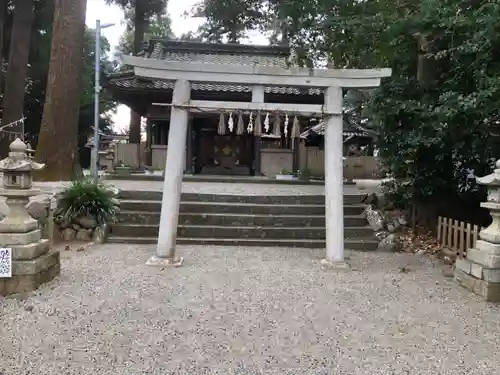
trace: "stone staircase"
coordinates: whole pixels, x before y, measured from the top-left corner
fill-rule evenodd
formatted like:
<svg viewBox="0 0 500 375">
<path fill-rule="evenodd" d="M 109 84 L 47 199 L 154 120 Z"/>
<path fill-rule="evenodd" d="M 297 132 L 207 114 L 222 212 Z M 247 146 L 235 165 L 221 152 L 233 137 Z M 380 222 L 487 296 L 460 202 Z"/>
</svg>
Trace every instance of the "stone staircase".
<svg viewBox="0 0 500 375">
<path fill-rule="evenodd" d="M 325 216 L 324 196 L 247 196 L 183 193 L 181 199 L 177 243 L 184 244 L 260 246 L 325 248 Z M 155 244 L 158 236 L 162 196 L 160 192 L 144 191 L 120 191 L 120 210 L 118 222 L 112 225 L 109 239 L 109 243 L 146 244 Z M 364 207 L 360 195 L 349 195 L 344 197 L 345 248 L 356 250 L 375 250 L 378 243 L 362 214 Z"/>
</svg>

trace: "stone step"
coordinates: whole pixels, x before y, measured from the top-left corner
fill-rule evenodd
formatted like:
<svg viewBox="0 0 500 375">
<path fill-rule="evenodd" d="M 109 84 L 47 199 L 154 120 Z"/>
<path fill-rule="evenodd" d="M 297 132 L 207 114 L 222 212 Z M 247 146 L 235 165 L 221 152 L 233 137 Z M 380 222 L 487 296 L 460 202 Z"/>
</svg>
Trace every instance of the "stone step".
<svg viewBox="0 0 500 375">
<path fill-rule="evenodd" d="M 275 239 L 290 239 L 321 240 L 325 238 L 325 227 L 279 227 L 271 226 L 267 227 L 251 226 L 219 226 L 197 225 L 179 225 L 177 233 L 179 237 L 198 238 L 234 238 Z M 111 229 L 112 235 L 120 237 L 158 237 L 159 225 L 125 224 L 114 224 Z M 370 227 L 344 227 L 345 238 L 369 238 L 374 235 Z"/>
<path fill-rule="evenodd" d="M 277 185 L 313 185 L 324 186 L 325 182 L 324 180 L 311 180 L 307 181 L 299 180 L 278 180 L 265 177 L 257 177 L 228 175 L 224 176 L 216 175 L 193 175 L 185 174 L 183 177 L 183 182 L 191 182 L 214 183 L 222 184 L 223 183 L 235 183 Z M 106 176 L 106 179 L 111 181 L 116 180 L 139 181 L 154 181 L 163 182 L 164 178 L 161 174 L 149 175 L 145 175 L 142 170 L 141 173 L 135 172 L 129 175 L 123 175 L 113 174 Z M 355 182 L 344 181 L 344 185 L 355 185 Z"/>
<path fill-rule="evenodd" d="M 325 215 L 325 208 L 324 204 L 267 204 L 224 202 L 188 202 L 182 201 L 180 204 L 180 213 L 234 213 L 263 214 L 274 215 L 278 214 L 301 215 Z M 159 213 L 161 210 L 161 201 L 143 200 L 120 200 L 120 210 L 124 212 L 128 211 L 155 212 Z M 344 203 L 344 215 L 360 215 L 366 207 L 362 204 L 348 204 Z"/>
<path fill-rule="evenodd" d="M 311 240 L 297 239 L 276 239 L 228 238 L 205 238 L 199 237 L 195 238 L 181 237 L 177 237 L 177 244 L 216 246 L 245 246 L 268 247 L 314 248 L 325 249 L 325 240 L 321 240 L 315 239 Z M 376 240 L 368 239 L 344 239 L 345 249 L 361 251 L 373 251 L 377 249 L 378 243 Z M 108 239 L 108 243 L 129 244 L 157 244 L 157 237 L 120 237 L 112 235 Z"/>
<path fill-rule="evenodd" d="M 280 195 L 267 195 L 263 196 L 255 195 L 241 195 L 211 194 L 182 193 L 181 198 L 181 202 L 211 202 L 234 203 L 265 204 L 302 204 L 325 205 L 325 199 L 324 195 L 294 195 L 290 196 Z M 162 201 L 162 192 L 154 191 L 129 191 L 125 190 L 120 192 L 119 198 L 123 200 L 148 201 Z M 364 195 L 344 195 L 344 204 L 361 204 Z"/>
<path fill-rule="evenodd" d="M 224 226 L 265 226 L 288 227 L 325 227 L 325 215 L 290 215 L 286 214 L 266 215 L 234 213 L 181 213 L 179 216 L 179 225 L 201 225 Z M 118 223 L 125 224 L 159 225 L 160 217 L 160 213 L 156 212 L 138 211 L 133 211 L 123 212 L 118 213 Z M 357 227 L 366 225 L 366 219 L 360 215 L 344 215 L 344 225 L 348 227 Z"/>
</svg>

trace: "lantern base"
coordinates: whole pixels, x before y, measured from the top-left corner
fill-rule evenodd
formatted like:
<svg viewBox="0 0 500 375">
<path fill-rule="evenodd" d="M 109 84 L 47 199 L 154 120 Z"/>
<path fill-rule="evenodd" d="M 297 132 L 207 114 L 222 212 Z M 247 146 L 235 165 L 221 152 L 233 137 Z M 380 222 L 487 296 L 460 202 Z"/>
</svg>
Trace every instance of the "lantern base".
<svg viewBox="0 0 500 375">
<path fill-rule="evenodd" d="M 23 261 L 12 261 L 12 277 L 0 279 L 0 295 L 4 296 L 30 292 L 35 290 L 43 284 L 52 280 L 60 274 L 60 255 L 58 251 L 51 251 L 33 260 Z"/>
<path fill-rule="evenodd" d="M 454 274 L 454 279 L 458 284 L 481 297 L 486 301 L 491 302 L 500 302 L 500 282 L 495 282 L 476 277 L 471 272 L 471 268 L 481 272 L 479 265 L 473 263 L 465 259 L 458 259 Z M 499 270 L 493 270 L 498 272 Z"/>
</svg>

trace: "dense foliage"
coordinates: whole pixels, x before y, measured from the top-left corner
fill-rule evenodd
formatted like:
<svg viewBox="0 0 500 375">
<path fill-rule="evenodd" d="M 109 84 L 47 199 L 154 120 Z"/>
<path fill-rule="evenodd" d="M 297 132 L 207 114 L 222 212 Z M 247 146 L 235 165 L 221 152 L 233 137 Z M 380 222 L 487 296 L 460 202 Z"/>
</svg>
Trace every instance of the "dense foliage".
<svg viewBox="0 0 500 375">
<path fill-rule="evenodd" d="M 239 0 L 204 0 L 195 10 L 207 16 L 207 22 L 200 31 L 200 36 L 212 31 L 218 38 L 235 39 L 231 35 L 239 37 L 253 29 L 267 29 L 275 42 L 286 41 L 298 48 L 304 56 L 314 61 L 327 58 L 333 66 L 343 68 L 364 68 L 391 67 L 394 73 L 370 99 L 368 109 L 370 124 L 379 135 L 380 153 L 396 180 L 394 191 L 403 205 L 413 202 L 447 203 L 474 202 L 484 198 L 484 190 L 478 188 L 472 176 L 490 173 L 493 160 L 500 156 L 498 152 L 499 140 L 500 58 L 499 23 L 500 3 L 475 0 L 466 1 L 452 0 L 395 1 L 319 0 L 308 1 L 252 0 L 252 7 Z"/>
<path fill-rule="evenodd" d="M 148 22 L 148 31 L 145 35 L 145 39 L 156 38 L 154 37 L 163 38 L 173 38 L 173 34 L 171 28 L 171 21 L 168 15 L 159 13 L 149 17 Z M 134 21 L 135 17 L 132 9 L 128 9 L 125 13 L 126 30 L 120 39 L 117 49 L 117 59 L 119 62 L 122 55 L 128 55 L 133 53 L 133 48 L 135 29 Z"/>
<path fill-rule="evenodd" d="M 119 209 L 118 202 L 116 198 L 116 192 L 108 186 L 101 184 L 96 184 L 91 180 L 83 179 L 74 181 L 62 191 L 59 203 L 59 215 L 64 219 L 70 221 L 84 217 L 88 217 L 95 218 L 99 224 L 114 222 Z"/>
<path fill-rule="evenodd" d="M 30 62 L 26 86 L 26 94 L 24 104 L 24 113 L 26 117 L 25 126 L 29 141 L 36 146 L 45 100 L 45 94 L 50 58 L 52 31 L 52 25 L 54 10 L 53 0 L 35 0 L 35 12 L 32 29 L 32 40 L 30 46 Z M 86 29 L 83 55 L 84 63 L 83 84 L 79 122 L 79 146 L 83 147 L 88 132 L 93 123 L 93 108 L 95 45 L 95 30 Z M 12 1 L 8 8 L 3 35 L 4 42 L 1 56 L 4 63 L 4 69 L 0 72 L 1 76 L 6 74 L 5 66 L 9 52 L 13 13 L 15 12 L 14 2 Z M 103 75 L 116 68 L 108 58 L 110 47 L 106 39 L 102 36 L 101 45 L 101 71 Z M 101 114 L 114 109 L 116 105 L 104 91 L 101 96 Z M 101 123 L 101 128 L 106 131 L 110 131 L 110 120 L 106 116 Z M 0 104 L 2 98 L 3 90 L 0 89 Z"/>
<path fill-rule="evenodd" d="M 121 49 L 125 52 L 131 51 L 135 56 L 143 51 L 144 43 L 150 27 L 152 17 L 158 16 L 161 22 L 161 16 L 166 13 L 167 0 L 105 0 L 108 4 L 113 3 L 119 6 L 124 10 L 127 21 L 127 33 L 122 40 Z M 129 130 L 129 142 L 135 144 L 141 143 L 141 115 L 132 109 L 131 114 Z"/>
<path fill-rule="evenodd" d="M 484 191 L 477 187 L 473 176 L 489 173 L 497 154 L 500 133 L 498 104 L 500 97 L 500 49 L 498 18 L 500 14 L 500 3 L 477 0 L 423 0 L 419 2 L 404 0 L 391 1 L 323 0 L 300 1 L 296 0 L 203 0 L 192 10 L 195 14 L 204 16 L 207 20 L 197 33 L 186 35 L 186 39 L 239 42 L 254 30 L 267 33 L 272 44 L 291 44 L 297 49 L 304 64 L 313 64 L 327 59 L 331 65 L 341 68 L 363 68 L 392 67 L 394 76 L 384 81 L 381 88 L 371 95 L 348 92 L 346 98 L 351 116 L 367 119 L 366 125 L 378 134 L 379 152 L 396 181 L 393 191 L 401 203 L 465 201 L 476 202 L 484 197 Z M 36 6 L 25 107 L 28 115 L 28 126 L 35 134 L 43 105 L 49 57 L 53 0 L 34 0 Z M 164 0 L 108 0 L 123 7 L 128 21 L 127 32 L 123 37 L 120 49 L 125 53 L 138 50 L 145 35 L 171 34 Z M 81 107 L 91 109 L 93 46 L 93 38 L 90 30 L 87 34 L 85 53 L 85 87 L 82 94 Z M 4 30 L 4 62 L 9 42 L 13 8 L 10 4 Z M 113 66 L 103 60 L 103 71 L 112 70 Z M 109 109 L 114 104 L 106 98 L 103 108 Z M 93 112 L 82 110 L 90 116 Z"/>
</svg>

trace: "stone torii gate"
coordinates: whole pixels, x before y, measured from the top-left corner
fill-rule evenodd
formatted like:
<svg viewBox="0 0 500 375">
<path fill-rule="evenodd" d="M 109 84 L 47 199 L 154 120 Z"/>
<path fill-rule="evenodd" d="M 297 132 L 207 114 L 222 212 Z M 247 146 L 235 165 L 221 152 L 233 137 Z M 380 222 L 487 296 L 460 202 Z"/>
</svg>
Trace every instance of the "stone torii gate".
<svg viewBox="0 0 500 375">
<path fill-rule="evenodd" d="M 188 62 L 166 62 L 161 60 L 132 56 L 123 56 L 124 64 L 132 66 L 137 77 L 173 80 L 175 84 L 171 106 L 170 129 L 169 133 L 158 242 L 155 255 L 147 262 L 152 265 L 181 265 L 183 260 L 174 259 L 185 154 L 188 126 L 188 115 L 190 111 L 205 110 L 268 112 L 276 111 L 301 115 L 319 115 L 324 117 L 325 127 L 325 195 L 326 217 L 326 257 L 322 263 L 326 265 L 344 267 L 343 180 L 343 121 L 342 117 L 343 103 L 342 88 L 368 88 L 379 87 L 381 78 L 391 76 L 391 69 L 366 69 L 362 70 L 334 69 L 283 68 Z M 190 100 L 191 90 L 191 82 L 243 85 L 252 86 L 252 102 L 230 102 Z M 324 89 L 324 105 L 264 103 L 264 91 L 266 86 L 288 86 Z"/>
</svg>

